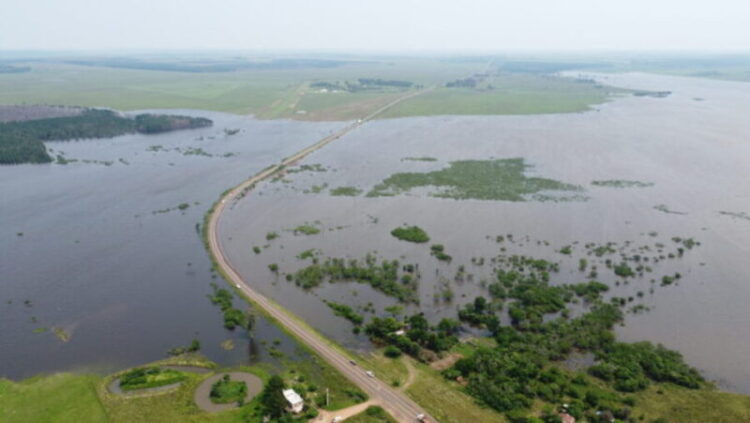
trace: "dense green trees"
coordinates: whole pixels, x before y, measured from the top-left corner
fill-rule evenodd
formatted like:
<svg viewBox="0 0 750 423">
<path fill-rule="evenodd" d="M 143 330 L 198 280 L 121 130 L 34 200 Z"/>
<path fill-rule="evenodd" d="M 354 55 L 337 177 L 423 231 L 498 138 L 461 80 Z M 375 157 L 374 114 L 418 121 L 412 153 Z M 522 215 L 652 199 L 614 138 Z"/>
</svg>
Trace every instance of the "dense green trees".
<svg viewBox="0 0 750 423">
<path fill-rule="evenodd" d="M 0 164 L 45 163 L 52 161 L 42 141 L 60 141 L 91 138 L 107 138 L 135 132 L 150 134 L 182 129 L 210 126 L 213 122 L 209 119 L 180 116 L 141 114 L 132 119 L 109 110 L 87 109 L 78 115 L 16 122 L 0 123 Z"/>
<path fill-rule="evenodd" d="M 47 152 L 46 148 L 42 142 L 33 138 L 19 134 L 14 134 L 8 133 L 2 130 L 2 124 L 0 124 L 0 164 L 40 163 L 47 163 L 53 161 Z"/>
<path fill-rule="evenodd" d="M 604 380 L 613 382 L 616 389 L 626 392 L 634 392 L 644 389 L 649 383 L 649 379 L 658 382 L 668 382 L 694 389 L 699 388 L 704 381 L 698 372 L 684 363 L 679 352 L 669 350 L 660 345 L 655 346 L 648 342 L 641 342 L 630 344 L 617 342 L 610 345 L 606 348 L 596 353 L 599 363 L 589 369 L 590 373 Z"/>
<path fill-rule="evenodd" d="M 629 344 L 616 341 L 613 329 L 623 318 L 623 301 L 604 302 L 600 295 L 608 290 L 607 285 L 594 281 L 576 284 L 550 285 L 550 273 L 558 272 L 558 266 L 553 263 L 524 256 L 502 257 L 496 273 L 497 281 L 487 285 L 493 301 L 479 297 L 459 310 L 459 319 L 470 324 L 488 327 L 497 347 L 479 347 L 443 373 L 451 379 L 461 376 L 465 382 L 467 392 L 494 409 L 505 412 L 511 421 L 526 421 L 527 409 L 537 400 L 553 404 L 568 403 L 571 416 L 597 421 L 596 411 L 603 411 L 621 419 L 627 418 L 633 399 L 620 394 L 644 390 L 651 382 L 666 382 L 697 389 L 704 382 L 697 371 L 684 363 L 679 353 L 646 342 Z M 604 381 L 606 385 L 593 384 L 583 375 L 563 370 L 557 363 L 569 357 L 573 351 L 592 354 L 597 360 L 588 372 Z M 512 325 L 500 326 L 497 313 L 505 302 Z M 584 307 L 569 308 L 578 299 L 584 299 Z M 579 314 L 571 319 L 572 309 Z"/>
<path fill-rule="evenodd" d="M 375 317 L 365 328 L 365 332 L 374 341 L 391 346 L 418 359 L 423 359 L 423 349 L 435 352 L 447 351 L 458 343 L 457 333 L 460 323 L 452 319 L 442 319 L 437 326 L 431 326 L 422 313 L 418 313 L 411 316 L 403 322 L 399 321 L 392 317 L 381 318 Z"/>
<path fill-rule="evenodd" d="M 270 378 L 260 396 L 260 402 L 263 408 L 264 415 L 276 419 L 280 418 L 285 412 L 287 405 L 286 399 L 284 397 L 282 391 L 286 387 L 282 377 L 275 375 Z"/>
</svg>

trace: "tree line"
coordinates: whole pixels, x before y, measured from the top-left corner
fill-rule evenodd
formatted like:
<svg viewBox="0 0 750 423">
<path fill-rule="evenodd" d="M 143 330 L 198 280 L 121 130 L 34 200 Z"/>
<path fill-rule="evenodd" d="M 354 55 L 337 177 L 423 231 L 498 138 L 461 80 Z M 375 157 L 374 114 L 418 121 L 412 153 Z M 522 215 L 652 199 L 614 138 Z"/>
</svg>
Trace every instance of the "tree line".
<svg viewBox="0 0 750 423">
<path fill-rule="evenodd" d="M 213 125 L 210 119 L 184 116 L 145 114 L 138 115 L 134 118 L 122 116 L 112 110 L 86 109 L 80 115 L 23 121 L 0 123 L 0 164 L 43 163 L 50 163 L 52 159 L 43 143 L 45 141 L 64 141 L 77 139 L 108 138 L 131 133 L 155 134 L 174 130 L 198 128 Z"/>
</svg>

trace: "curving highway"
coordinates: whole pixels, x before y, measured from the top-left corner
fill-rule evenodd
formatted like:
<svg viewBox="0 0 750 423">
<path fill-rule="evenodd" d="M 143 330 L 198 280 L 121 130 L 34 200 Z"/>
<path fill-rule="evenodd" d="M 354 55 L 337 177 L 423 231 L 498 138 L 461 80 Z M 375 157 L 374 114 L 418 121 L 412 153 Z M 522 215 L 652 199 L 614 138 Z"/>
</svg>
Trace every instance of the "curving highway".
<svg viewBox="0 0 750 423">
<path fill-rule="evenodd" d="M 401 392 L 397 391 L 375 377 L 368 376 L 363 368 L 351 362 L 349 357 L 334 344 L 303 323 L 295 316 L 251 287 L 250 283 L 237 272 L 224 254 L 217 229 L 221 222 L 222 212 L 231 201 L 246 194 L 262 181 L 289 165 L 293 164 L 313 152 L 349 133 L 386 110 L 402 101 L 428 91 L 428 89 L 403 96 L 375 111 L 366 117 L 355 122 L 313 144 L 250 178 L 228 192 L 218 201 L 208 218 L 206 233 L 209 251 L 218 267 L 228 281 L 289 331 L 370 396 L 373 401 L 379 403 L 400 423 L 413 423 L 417 421 L 416 415 L 424 414 L 427 422 L 437 422 L 417 404 Z"/>
</svg>

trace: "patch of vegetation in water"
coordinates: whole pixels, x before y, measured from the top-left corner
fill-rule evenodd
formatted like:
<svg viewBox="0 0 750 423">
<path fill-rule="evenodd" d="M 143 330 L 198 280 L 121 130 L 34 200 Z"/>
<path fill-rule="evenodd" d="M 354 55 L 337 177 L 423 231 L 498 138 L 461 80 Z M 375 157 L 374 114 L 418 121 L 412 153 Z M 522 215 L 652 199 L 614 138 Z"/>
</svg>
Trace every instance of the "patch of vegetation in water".
<svg viewBox="0 0 750 423">
<path fill-rule="evenodd" d="M 353 308 L 347 305 L 333 302 L 329 301 L 324 301 L 327 306 L 333 310 L 335 315 L 344 318 L 348 320 L 355 325 L 361 325 L 364 321 L 364 317 L 360 314 L 356 312 Z"/>
<path fill-rule="evenodd" d="M 451 262 L 452 260 L 452 256 L 451 256 L 444 251 L 444 246 L 441 244 L 434 244 L 430 246 L 431 254 L 431 255 L 435 256 L 438 260 L 447 262 Z"/>
<path fill-rule="evenodd" d="M 723 211 L 719 211 L 719 215 L 729 216 L 733 218 L 745 220 L 750 221 L 750 214 L 749 214 L 745 212 L 735 212 Z"/>
<path fill-rule="evenodd" d="M 682 215 L 687 215 L 687 213 L 685 212 L 681 212 L 672 210 L 668 208 L 669 207 L 663 204 L 662 204 L 652 207 L 656 210 L 665 213 L 669 214 Z"/>
<path fill-rule="evenodd" d="M 70 333 L 65 330 L 59 327 L 55 327 L 54 326 L 53 331 L 55 335 L 59 340 L 63 342 L 67 342 L 69 341 L 71 337 Z"/>
<path fill-rule="evenodd" d="M 245 327 L 249 330 L 252 326 L 252 320 L 243 312 L 233 307 L 233 296 L 231 292 L 223 288 L 219 288 L 217 284 L 211 283 L 213 294 L 208 296 L 212 303 L 219 306 L 223 313 L 224 321 L 224 326 L 226 329 L 233 330 L 238 326 Z"/>
<path fill-rule="evenodd" d="M 402 266 L 398 260 L 383 260 L 379 265 L 374 255 L 368 254 L 363 261 L 352 259 L 348 260 L 341 258 L 328 258 L 322 263 L 315 263 L 299 270 L 292 277 L 296 285 L 306 289 L 313 289 L 327 280 L 333 283 L 337 282 L 352 281 L 369 284 L 374 289 L 405 303 L 413 303 L 418 304 L 418 276 L 413 265 L 406 265 Z"/>
<path fill-rule="evenodd" d="M 335 196 L 358 196 L 364 191 L 354 186 L 342 186 L 330 190 L 330 195 Z"/>
<path fill-rule="evenodd" d="M 299 254 L 297 256 L 298 259 L 303 260 L 310 258 L 314 258 L 315 256 L 316 250 L 314 249 L 309 249 L 304 251 L 303 251 Z"/>
<path fill-rule="evenodd" d="M 291 174 L 305 172 L 325 172 L 328 170 L 321 164 L 318 163 L 314 164 L 304 164 L 294 168 L 288 168 L 285 173 Z"/>
<path fill-rule="evenodd" d="M 299 234 L 306 235 L 314 235 L 320 233 L 321 231 L 319 228 L 313 225 L 309 224 L 304 224 L 296 227 L 293 231 L 295 235 Z"/>
<path fill-rule="evenodd" d="M 514 418 L 533 415 L 528 409 L 537 401 L 569 404 L 569 413 L 580 419 L 594 418 L 597 411 L 607 410 L 619 416 L 622 410 L 633 405 L 627 393 L 641 391 L 653 383 L 667 382 L 693 389 L 704 386 L 704 381 L 697 371 L 684 363 L 680 354 L 649 343 L 628 344 L 616 341 L 612 328 L 622 321 L 625 302 L 618 299 L 606 303 L 600 295 L 608 289 L 607 285 L 594 281 L 571 285 L 551 285 L 548 272 L 555 268 L 543 260 L 529 259 L 511 262 L 497 271 L 498 285 L 503 294 L 496 298 L 512 300 L 509 306 L 510 326 L 501 326 L 496 311 L 500 304 L 478 298 L 459 312 L 459 318 L 471 324 L 486 327 L 496 342 L 496 348 L 479 347 L 471 355 L 460 360 L 443 374 L 450 379 L 460 377 L 465 381 L 467 392 L 485 404 Z M 565 359 L 573 351 L 593 353 L 598 362 L 587 371 L 600 380 L 597 384 L 589 381 L 590 377 L 563 370 L 554 363 Z M 569 304 L 575 303 L 577 298 L 585 298 L 590 307 L 579 317 L 569 318 Z M 562 317 L 546 321 L 542 316 L 561 312 Z"/>
<path fill-rule="evenodd" d="M 172 348 L 167 351 L 167 355 L 172 356 L 179 356 L 190 353 L 195 353 L 201 350 L 201 342 L 197 339 L 193 339 L 190 344 L 191 345 L 185 346 L 181 346 Z"/>
<path fill-rule="evenodd" d="M 641 90 L 637 90 L 633 92 L 633 96 L 640 97 L 665 98 L 672 94 L 672 92 L 670 91 L 653 91 Z"/>
<path fill-rule="evenodd" d="M 152 211 L 153 216 L 154 215 L 159 214 L 163 214 L 168 213 L 172 211 L 183 211 L 187 210 L 190 206 L 190 204 L 188 203 L 180 203 L 180 204 L 174 207 Z"/>
<path fill-rule="evenodd" d="M 124 391 L 129 391 L 164 386 L 180 382 L 186 379 L 184 374 L 175 370 L 157 367 L 144 367 L 142 368 L 137 368 L 127 372 L 120 376 L 120 388 Z"/>
<path fill-rule="evenodd" d="M 429 242 L 430 238 L 424 230 L 417 226 L 408 226 L 404 227 L 400 227 L 396 228 L 391 231 L 391 235 L 401 240 L 416 243 L 424 243 Z"/>
<path fill-rule="evenodd" d="M 396 173 L 374 187 L 366 196 L 375 197 L 401 194 L 418 187 L 432 187 L 438 189 L 430 195 L 440 198 L 521 201 L 525 201 L 533 194 L 537 194 L 543 191 L 583 191 L 582 187 L 545 178 L 527 177 L 524 172 L 532 166 L 526 164 L 522 158 L 483 160 L 467 160 L 450 162 L 449 167 L 436 171 L 424 173 Z"/>
<path fill-rule="evenodd" d="M 437 161 L 437 158 L 425 156 L 421 157 L 405 157 L 400 160 L 403 161 L 416 161 L 429 162 L 433 162 Z"/>
<path fill-rule="evenodd" d="M 595 186 L 605 187 L 620 188 L 643 188 L 650 187 L 654 186 L 654 183 L 648 182 L 644 182 L 632 180 L 595 180 L 590 183 Z"/>
<path fill-rule="evenodd" d="M 326 189 L 328 188 L 328 183 L 324 183 L 320 185 L 313 185 L 308 189 L 304 189 L 302 192 L 305 194 L 318 194 L 322 192 Z"/>
<path fill-rule="evenodd" d="M 225 374 L 224 376 L 212 385 L 209 396 L 212 402 L 218 404 L 226 404 L 241 401 L 247 394 L 247 386 L 245 382 L 241 381 L 231 381 L 229 375 Z"/>
</svg>

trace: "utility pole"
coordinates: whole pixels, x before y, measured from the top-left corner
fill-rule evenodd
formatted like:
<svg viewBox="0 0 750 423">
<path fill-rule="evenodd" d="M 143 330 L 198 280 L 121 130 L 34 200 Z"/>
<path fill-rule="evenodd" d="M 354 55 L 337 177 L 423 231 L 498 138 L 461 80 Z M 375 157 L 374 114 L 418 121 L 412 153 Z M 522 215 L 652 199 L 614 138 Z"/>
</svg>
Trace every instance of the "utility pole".
<svg viewBox="0 0 750 423">
<path fill-rule="evenodd" d="M 329 388 L 326 388 L 326 406 L 328 407 L 330 406 L 329 401 Z"/>
</svg>

